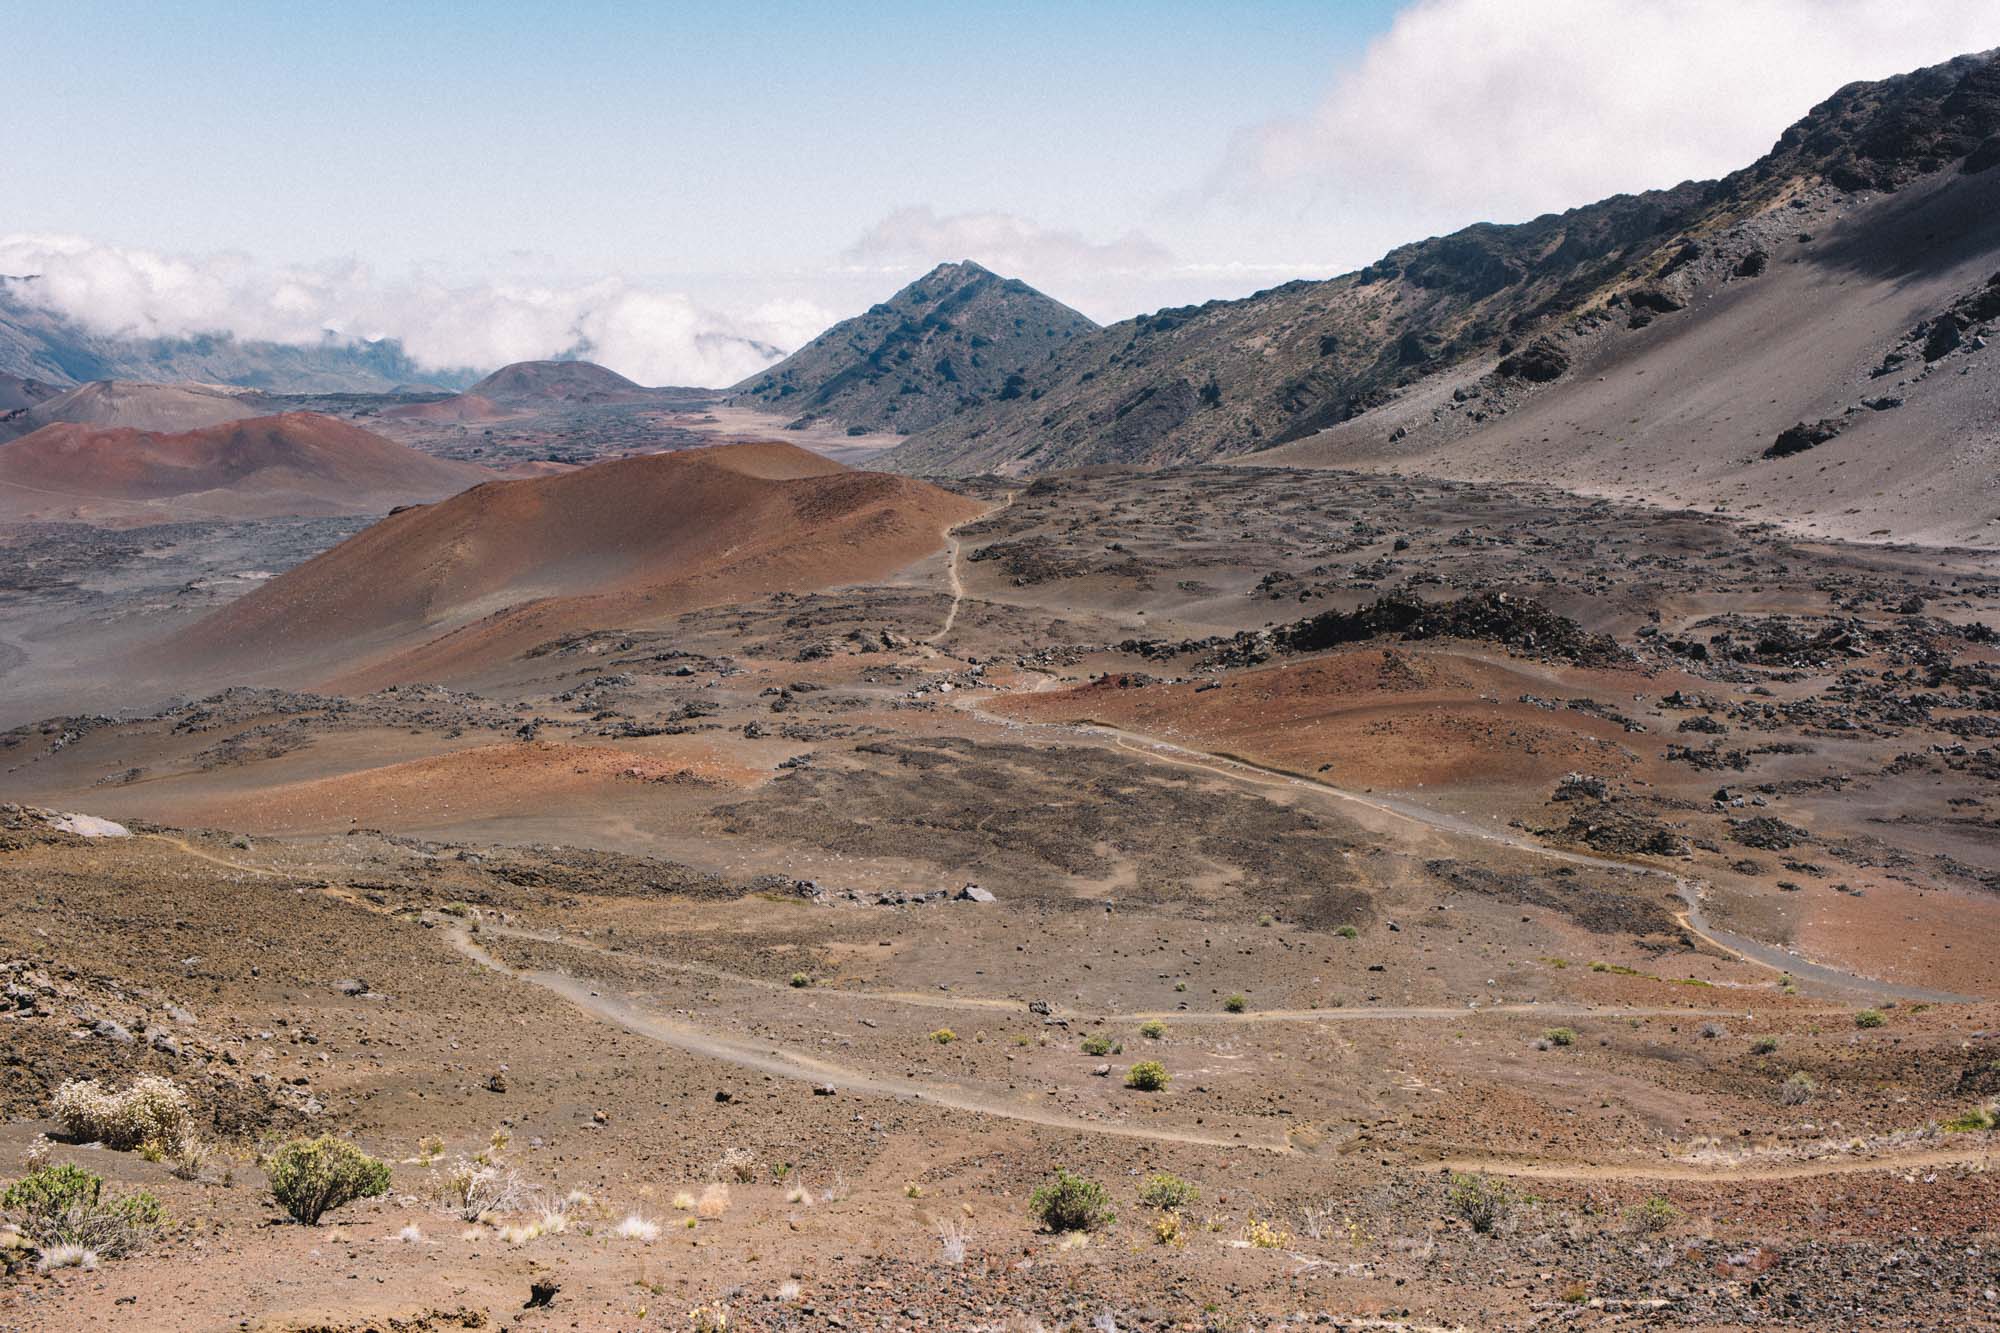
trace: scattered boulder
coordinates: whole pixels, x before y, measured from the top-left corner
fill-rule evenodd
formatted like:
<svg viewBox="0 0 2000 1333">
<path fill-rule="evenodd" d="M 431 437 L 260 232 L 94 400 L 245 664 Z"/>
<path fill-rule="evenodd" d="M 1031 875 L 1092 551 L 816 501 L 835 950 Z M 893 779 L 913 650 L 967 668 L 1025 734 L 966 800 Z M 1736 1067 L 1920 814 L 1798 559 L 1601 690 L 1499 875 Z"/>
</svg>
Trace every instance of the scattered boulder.
<svg viewBox="0 0 2000 1333">
<path fill-rule="evenodd" d="M 1836 437 L 1841 431 L 1843 423 L 1835 419 L 1823 419 L 1811 424 L 1801 422 L 1781 432 L 1773 444 L 1763 451 L 1762 457 L 1766 459 L 1784 458 L 1807 451 Z"/>
<path fill-rule="evenodd" d="M 1502 359 L 1497 366 L 1498 374 L 1511 379 L 1520 379 L 1535 383 L 1545 383 L 1557 379 L 1570 368 L 1571 362 L 1565 351 L 1551 339 L 1545 337 L 1535 339 L 1525 347 Z"/>
</svg>

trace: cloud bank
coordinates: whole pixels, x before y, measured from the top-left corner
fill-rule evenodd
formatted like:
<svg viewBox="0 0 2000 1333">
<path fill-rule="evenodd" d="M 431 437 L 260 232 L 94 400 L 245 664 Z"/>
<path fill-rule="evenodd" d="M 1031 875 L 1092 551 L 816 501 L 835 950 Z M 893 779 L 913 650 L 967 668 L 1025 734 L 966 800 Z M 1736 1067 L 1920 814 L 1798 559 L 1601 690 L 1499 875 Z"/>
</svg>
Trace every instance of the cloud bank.
<svg viewBox="0 0 2000 1333">
<path fill-rule="evenodd" d="M 726 385 L 753 373 L 817 333 L 833 318 L 806 299 L 772 301 L 732 315 L 716 311 L 677 291 L 619 278 L 578 281 L 516 279 L 461 284 L 422 274 L 386 281 L 358 260 L 271 267 L 243 255 L 175 256 L 65 235 L 0 235 L 0 273 L 40 276 L 20 294 L 97 332 L 125 336 L 181 336 L 226 331 L 244 339 L 298 344 L 319 342 L 326 334 L 362 339 L 397 337 L 415 360 L 429 367 L 489 369 L 509 362 L 570 354 L 588 356 L 644 384 Z"/>
<path fill-rule="evenodd" d="M 1205 204 L 1228 211 L 1275 213 L 1302 234 L 1317 226 L 1351 262 L 1364 262 L 1395 243 L 1482 220 L 1517 221 L 1622 193 L 1726 174 L 1766 152 L 1783 129 L 1847 82 L 1882 77 L 2000 44 L 2000 11 L 1988 0 L 1538 0 L 1416 0 L 1352 66 L 1339 71 L 1312 113 L 1243 131 L 1203 192 Z"/>
</svg>

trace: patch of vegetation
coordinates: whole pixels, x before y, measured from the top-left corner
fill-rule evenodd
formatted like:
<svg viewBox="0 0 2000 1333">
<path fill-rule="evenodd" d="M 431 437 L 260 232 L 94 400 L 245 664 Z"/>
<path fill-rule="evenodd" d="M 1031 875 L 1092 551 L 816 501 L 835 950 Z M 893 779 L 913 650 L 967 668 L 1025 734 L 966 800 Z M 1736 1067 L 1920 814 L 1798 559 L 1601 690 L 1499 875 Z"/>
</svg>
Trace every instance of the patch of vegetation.
<svg viewBox="0 0 2000 1333">
<path fill-rule="evenodd" d="M 1655 1195 L 1628 1212 L 1634 1225 L 1642 1230 L 1655 1233 L 1663 1232 L 1673 1225 L 1681 1216 L 1681 1211 L 1663 1196 Z"/>
<path fill-rule="evenodd" d="M 1199 1188 L 1175 1175 L 1162 1172 L 1147 1176 L 1138 1190 L 1139 1201 L 1145 1206 L 1172 1211 L 1182 1210 L 1200 1197 Z"/>
<path fill-rule="evenodd" d="M 1778 1038 L 1774 1036 L 1765 1036 L 1757 1039 L 1752 1043 L 1751 1054 L 1760 1056 L 1772 1054 L 1778 1050 L 1780 1043 Z"/>
<path fill-rule="evenodd" d="M 1166 1024 L 1159 1020 L 1155 1019 L 1144 1022 L 1139 1028 L 1140 1036 L 1150 1040 L 1157 1040 L 1163 1038 L 1168 1030 Z"/>
<path fill-rule="evenodd" d="M 1352 925 L 1342 925 L 1336 929 L 1335 933 L 1342 938 L 1352 940 L 1358 938 L 1359 932 L 1357 928 Z"/>
<path fill-rule="evenodd" d="M 941 1045 L 948 1045 L 958 1040 L 957 1034 L 949 1028 L 939 1028 L 928 1034 L 929 1040 Z"/>
<path fill-rule="evenodd" d="M 1037 1188 L 1031 1196 L 1029 1206 L 1031 1214 L 1046 1229 L 1052 1232 L 1092 1231 L 1116 1219 L 1105 1190 L 1099 1183 L 1059 1168 L 1054 1177 Z"/>
<path fill-rule="evenodd" d="M 1122 1045 L 1107 1035 L 1101 1034 L 1093 1034 L 1083 1038 L 1080 1044 L 1082 1051 L 1088 1055 L 1101 1057 L 1122 1050 Z"/>
<path fill-rule="evenodd" d="M 1882 1027 L 1886 1021 L 1885 1016 L 1878 1010 L 1870 1008 L 1858 1012 L 1854 1018 L 1855 1027 L 1863 1029 L 1872 1029 Z"/>
<path fill-rule="evenodd" d="M 1781 1085 L 1779 1097 L 1782 1104 L 1790 1106 L 1802 1105 L 1811 1100 L 1817 1089 L 1817 1083 L 1804 1071 L 1794 1071 Z"/>
<path fill-rule="evenodd" d="M 810 976 L 802 972 L 791 974 L 789 985 L 793 988 L 807 988 L 813 983 Z"/>
<path fill-rule="evenodd" d="M 165 1210 L 155 1196 L 143 1190 L 107 1200 L 103 1194 L 103 1178 L 71 1163 L 40 1166 L 8 1188 L 0 1201 L 16 1225 L 42 1252 L 47 1267 L 94 1266 L 97 1258 L 116 1258 L 136 1252 L 165 1225 Z"/>
<path fill-rule="evenodd" d="M 1171 1076 L 1160 1061 L 1149 1060 L 1138 1062 L 1131 1066 L 1125 1078 L 1125 1085 L 1129 1088 L 1147 1092 L 1164 1090 L 1170 1081 Z"/>
<path fill-rule="evenodd" d="M 1996 1117 L 1995 1109 L 1988 1107 L 1975 1107 L 1943 1123 L 1945 1131 L 1961 1133 L 1990 1131 L 2000 1125 L 2000 1117 Z"/>
<path fill-rule="evenodd" d="M 109 1092 L 95 1079 L 69 1081 L 59 1086 L 53 1102 L 54 1118 L 62 1124 L 65 1134 L 74 1140 L 102 1142 L 106 1146 L 123 1152 L 150 1146 L 161 1160 L 180 1151 L 194 1136 L 192 1106 L 186 1092 L 171 1080 L 157 1075 L 141 1075 L 123 1092 Z"/>
<path fill-rule="evenodd" d="M 1243 995 L 1239 993 L 1227 996 L 1223 1003 L 1225 1011 L 1231 1013 L 1244 1013 L 1247 1007 L 1247 998 Z"/>
<path fill-rule="evenodd" d="M 1494 1231 L 1512 1211 L 1513 1194 L 1504 1180 L 1470 1173 L 1452 1173 L 1447 1200 L 1453 1212 L 1469 1224 L 1476 1233 L 1488 1234 Z"/>
<path fill-rule="evenodd" d="M 387 1194 L 391 1181 L 390 1167 L 351 1144 L 327 1134 L 316 1138 L 291 1140 L 269 1156 L 264 1164 L 272 1195 L 287 1213 L 302 1224 L 314 1225 L 326 1211 L 353 1201 Z"/>
<path fill-rule="evenodd" d="M 1544 1039 L 1551 1045 L 1557 1047 L 1568 1047 L 1574 1045 L 1577 1036 L 1573 1029 L 1566 1027 L 1556 1027 L 1547 1030 L 1544 1034 Z"/>
</svg>

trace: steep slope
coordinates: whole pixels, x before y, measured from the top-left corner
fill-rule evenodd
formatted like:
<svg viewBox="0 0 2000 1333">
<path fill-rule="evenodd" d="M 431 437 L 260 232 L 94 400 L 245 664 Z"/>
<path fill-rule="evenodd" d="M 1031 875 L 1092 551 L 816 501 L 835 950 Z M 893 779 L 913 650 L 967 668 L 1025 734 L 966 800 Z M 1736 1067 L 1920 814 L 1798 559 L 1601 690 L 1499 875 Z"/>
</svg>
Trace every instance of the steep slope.
<svg viewBox="0 0 2000 1333">
<path fill-rule="evenodd" d="M 0 447 L 0 517 L 72 518 L 126 522 L 144 518 L 316 516 L 381 513 L 397 505 L 434 501 L 492 477 L 484 468 L 430 457 L 340 421 L 313 413 L 291 413 L 230 422 L 178 434 L 64 423 L 51 424 Z"/>
<path fill-rule="evenodd" d="M 476 372 L 419 367 L 393 338 L 371 342 L 328 337 L 317 343 L 300 345 L 240 340 L 223 333 L 184 337 L 141 337 L 99 333 L 34 300 L 33 277 L 0 277 L 0 373 L 43 379 L 63 386 L 93 380 L 192 381 L 241 385 L 276 392 L 382 392 L 404 382 L 426 380 L 456 389 L 476 378 Z"/>
<path fill-rule="evenodd" d="M 836 325 L 782 362 L 738 384 L 731 390 L 743 403 L 813 421 L 913 433 L 988 401 L 1014 406 L 1044 363 L 1075 339 L 1092 333 L 1097 326 L 1085 317 L 1016 280 L 1003 279 L 971 261 L 941 265 L 864 314 Z"/>
<path fill-rule="evenodd" d="M 49 425 L 61 423 L 100 427 L 123 427 L 153 431 L 184 431 L 262 415 L 270 410 L 258 394 L 238 389 L 206 384 L 160 384 L 112 380 L 102 380 L 79 385 L 0 418 L 0 439 L 23 435 Z"/>
<path fill-rule="evenodd" d="M 1952 171 L 1924 178 L 1811 221 L 1810 241 L 1797 231 L 1770 240 L 1767 264 L 1753 276 L 1723 243 L 1675 277 L 1686 309 L 1659 315 L 1634 330 L 1628 308 L 1585 317 L 1532 343 L 1543 364 L 1567 368 L 1543 385 L 1503 372 L 1490 358 L 1417 387 L 1395 402 L 1305 440 L 1240 458 L 1243 463 L 1392 470 L 1483 480 L 1555 480 L 1575 492 L 1771 517 L 1799 533 L 1847 539 L 2000 546 L 2000 351 L 1985 345 L 2000 308 L 2000 170 L 1970 175 Z"/>
<path fill-rule="evenodd" d="M 1294 283 L 1241 300 L 1158 312 L 1076 340 L 1026 379 L 1029 401 L 986 402 L 949 416 L 893 452 L 885 465 L 908 472 L 1033 471 L 1108 462 L 1162 464 L 1231 455 L 1297 439 L 1376 408 L 1433 376 L 1473 361 L 1523 352 L 1540 335 L 1594 312 L 1641 325 L 1686 305 L 1681 270 L 1719 241 L 1752 267 L 1772 262 L 1771 242 L 1844 210 L 1863 194 L 1896 188 L 1931 174 L 1990 168 L 2000 154 L 2000 70 L 1990 52 L 1877 83 L 1845 87 L 1791 128 L 1762 160 L 1722 180 L 1616 198 L 1516 225 L 1482 224 L 1395 250 L 1364 270 L 1327 281 Z M 1520 379 L 1561 375 L 1555 362 L 1526 356 L 1512 364 Z"/>
<path fill-rule="evenodd" d="M 12 413 L 29 408 L 61 393 L 61 388 L 42 380 L 0 373 L 0 414 Z"/>
<path fill-rule="evenodd" d="M 622 459 L 546 478 L 486 484 L 438 505 L 393 515 L 204 620 L 167 646 L 167 660 L 231 678 L 337 679 L 344 688 L 400 680 L 463 679 L 567 631 L 652 623 L 681 610 L 784 590 L 822 588 L 886 575 L 942 547 L 945 529 L 980 512 L 977 504 L 921 482 L 877 473 L 856 472 L 788 444 L 746 444 Z"/>
</svg>

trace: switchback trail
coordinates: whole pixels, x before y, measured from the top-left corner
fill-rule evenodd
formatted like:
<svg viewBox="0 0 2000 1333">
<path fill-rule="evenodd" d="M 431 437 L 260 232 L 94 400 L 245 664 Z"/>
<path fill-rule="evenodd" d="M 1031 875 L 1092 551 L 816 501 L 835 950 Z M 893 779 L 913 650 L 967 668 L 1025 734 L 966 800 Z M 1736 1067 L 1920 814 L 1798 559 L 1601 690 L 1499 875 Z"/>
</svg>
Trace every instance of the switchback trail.
<svg viewBox="0 0 2000 1333">
<path fill-rule="evenodd" d="M 1222 1011 L 1162 1010 L 1121 1013 L 1060 1010 L 1059 1016 L 1079 1023 L 1139 1023 L 1156 1020 L 1182 1026 L 1239 1026 L 1281 1022 L 1456 1021 L 1490 1017 L 1582 1018 L 1725 1017 L 1740 1015 L 1742 1010 L 1725 1008 L 1596 1006 L 1565 1002 L 1527 1002 L 1484 1006 L 1363 1006 L 1254 1010 L 1237 1013 Z M 561 946 L 651 968 L 765 990 L 802 1003 L 834 1000 L 966 1012 L 1027 1013 L 1027 1001 L 1018 999 L 824 987 L 800 988 L 703 964 L 663 960 L 630 950 L 613 949 L 561 933 L 481 922 L 479 935 L 518 939 Z"/>
<path fill-rule="evenodd" d="M 1759 1162 L 1754 1159 L 1709 1164 L 1668 1159 L 1655 1163 L 1602 1163 L 1543 1161 L 1526 1162 L 1481 1158 L 1450 1159 L 1429 1164 L 1432 1169 L 1479 1173 L 1526 1179 L 1623 1181 L 1749 1182 L 1797 1179 L 1962 1166 L 1989 1169 L 2000 1157 L 1991 1147 L 1970 1146 L 1885 1154 L 1879 1157 L 1852 1156 L 1805 1160 Z"/>
<path fill-rule="evenodd" d="M 899 1076 L 871 1074 L 797 1052 L 714 1035 L 645 1011 L 606 990 L 557 971 L 515 971 L 482 948 L 467 931 L 454 925 L 443 928 L 455 949 L 473 962 L 510 978 L 548 990 L 592 1017 L 666 1046 L 775 1077 L 1021 1122 L 1069 1132 L 1160 1142 L 1281 1153 L 1291 1151 L 1288 1141 L 1255 1141 L 1238 1135 L 1208 1134 L 1086 1118 L 974 1092 L 965 1088 Z"/>
<path fill-rule="evenodd" d="M 1782 949 L 1712 926 L 1701 905 L 1699 883 L 1658 867 L 1548 847 L 1530 839 L 1485 827 L 1419 804 L 1349 791 L 1287 770 L 1227 753 L 1201 751 L 1092 719 L 1074 723 L 1032 723 L 987 713 L 974 698 L 953 700 L 955 706 L 985 720 L 1012 727 L 1054 727 L 1103 736 L 1119 748 L 1162 762 L 1198 769 L 1251 785 L 1299 789 L 1454 836 L 1496 844 L 1558 862 L 1656 877 L 1672 883 L 1685 906 L 1679 917 L 1687 929 L 1733 957 L 1778 972 L 1882 999 L 1934 1003 L 1981 1003 L 1980 998 L 1927 987 L 1883 981 L 1808 960 Z"/>
<path fill-rule="evenodd" d="M 946 617 L 938 630 L 923 641 L 929 645 L 936 645 L 949 635 L 955 624 L 965 597 L 965 590 L 960 568 L 962 545 L 958 533 L 960 528 L 988 519 L 1002 512 L 1013 504 L 1018 492 L 1009 492 L 1001 503 L 974 518 L 952 526 L 946 533 L 947 573 L 951 596 L 951 601 Z"/>
</svg>

